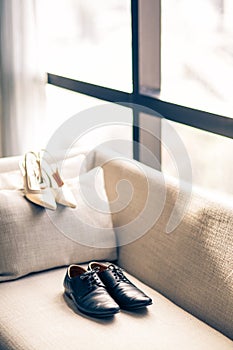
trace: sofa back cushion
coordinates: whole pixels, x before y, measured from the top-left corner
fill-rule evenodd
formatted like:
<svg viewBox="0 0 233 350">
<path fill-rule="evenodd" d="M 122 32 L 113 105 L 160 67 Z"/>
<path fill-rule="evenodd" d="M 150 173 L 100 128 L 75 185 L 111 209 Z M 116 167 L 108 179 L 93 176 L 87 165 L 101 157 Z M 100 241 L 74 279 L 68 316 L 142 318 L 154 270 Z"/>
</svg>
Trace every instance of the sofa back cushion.
<svg viewBox="0 0 233 350">
<path fill-rule="evenodd" d="M 113 211 L 113 222 L 120 239 L 118 262 L 125 269 L 172 300 L 186 310 L 208 323 L 233 339 L 233 206 L 231 201 L 210 198 L 205 194 L 197 190 L 193 190 L 188 207 L 182 220 L 172 233 L 167 233 L 167 225 L 176 202 L 179 191 L 182 198 L 188 198 L 189 194 L 185 187 L 179 189 L 175 181 L 170 178 L 164 178 L 163 174 L 131 160 L 125 160 L 120 157 L 113 156 L 112 161 L 110 155 L 102 153 L 98 157 L 96 164 L 102 164 L 105 172 L 107 194 Z M 134 224 L 136 216 L 141 218 L 141 235 L 135 236 L 133 241 L 133 234 L 125 230 L 128 223 Z M 152 194 L 152 209 L 145 214 L 144 206 L 149 204 L 145 201 L 150 199 L 147 188 Z M 122 232 L 129 235 L 129 243 L 121 239 Z M 145 233 L 145 227 L 152 224 L 150 214 L 154 219 L 154 223 Z M 117 202 L 122 209 L 117 211 Z M 174 213 L 178 215 L 179 209 Z"/>
<path fill-rule="evenodd" d="M 74 209 L 58 205 L 56 211 L 45 209 L 30 202 L 24 197 L 22 189 L 12 189 L 18 176 L 14 180 L 15 170 L 11 169 L 12 177 L 12 182 L 8 182 L 9 189 L 0 189 L 0 281 L 12 280 L 30 273 L 55 267 L 95 260 L 116 260 L 116 243 L 108 201 L 105 190 L 103 170 L 99 167 L 67 181 L 77 201 L 77 207 Z M 78 163 L 73 158 L 68 160 L 64 172 L 69 177 L 72 173 L 73 166 Z M 84 161 L 82 156 L 79 161 Z"/>
</svg>

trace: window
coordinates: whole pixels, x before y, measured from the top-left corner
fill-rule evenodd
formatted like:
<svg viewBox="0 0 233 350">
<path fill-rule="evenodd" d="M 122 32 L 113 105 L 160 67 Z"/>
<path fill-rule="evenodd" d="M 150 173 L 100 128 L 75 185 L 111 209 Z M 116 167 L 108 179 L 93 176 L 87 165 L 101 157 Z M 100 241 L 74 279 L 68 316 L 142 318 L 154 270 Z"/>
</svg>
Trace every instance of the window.
<svg viewBox="0 0 233 350">
<path fill-rule="evenodd" d="M 87 0 L 41 0 L 38 2 L 41 15 L 41 27 L 44 33 L 44 58 L 46 71 L 66 77 L 83 81 L 94 84 L 129 92 L 132 92 L 132 69 L 131 25 L 130 0 L 97 0 L 93 1 Z"/>
<path fill-rule="evenodd" d="M 170 160 L 160 141 L 169 137 L 166 127 L 166 119 L 180 135 L 193 158 L 192 165 L 201 169 L 201 162 L 197 162 L 195 143 L 199 143 L 199 151 L 205 147 L 205 138 L 211 140 L 209 144 L 216 150 L 220 144 L 231 145 L 233 137 L 233 124 L 231 95 L 233 80 L 231 76 L 233 72 L 231 49 L 231 38 L 233 30 L 231 18 L 232 8 L 231 0 L 209 0 L 188 2 L 184 0 L 116 0 L 96 0 L 95 5 L 87 0 L 69 0 L 57 2 L 50 0 L 44 1 L 49 22 L 55 29 L 65 22 L 65 16 L 69 17 L 69 24 L 56 33 L 56 40 L 50 37 L 48 41 L 51 46 L 47 51 L 48 82 L 55 86 L 64 88 L 102 100 L 122 104 L 129 103 L 132 109 L 133 121 L 134 157 L 162 170 L 173 175 L 175 170 L 170 167 Z M 71 7 L 81 11 L 84 4 L 95 15 L 86 15 L 86 29 L 89 37 L 95 36 L 91 46 L 88 38 L 80 34 L 83 25 L 74 20 L 74 13 Z M 160 164 L 152 164 L 143 150 L 143 145 L 153 153 Z M 158 139 L 149 137 L 149 133 L 144 131 L 144 126 L 158 136 Z M 97 32 L 90 31 L 93 24 L 93 16 L 96 18 Z M 206 186 L 207 181 L 201 183 L 197 174 L 197 184 Z M 218 175 L 216 163 L 211 172 Z M 146 112 L 143 108 L 149 108 L 151 112 Z M 221 165 L 227 166 L 228 161 Z M 102 39 L 96 41 L 96 36 Z M 206 149 L 206 161 L 208 157 Z M 102 53 L 103 59 L 99 58 Z"/>
<path fill-rule="evenodd" d="M 194 1 L 178 0 L 162 0 L 161 21 L 162 26 L 161 33 L 161 91 L 160 98 L 168 101 L 217 114 L 233 118 L 233 104 L 232 100 L 233 80 L 233 50 L 232 46 L 233 26 L 232 16 L 233 4 L 231 0 L 198 0 Z"/>
<path fill-rule="evenodd" d="M 192 170 L 192 185 L 211 190 L 211 193 L 224 193 L 228 195 L 233 195 L 233 189 L 231 176 L 233 171 L 233 165 L 232 161 L 233 155 L 233 139 L 211 133 L 174 122 L 163 120 L 161 130 L 162 135 L 161 138 L 163 141 L 161 147 L 161 167 L 163 172 L 169 175 L 176 177 L 181 176 L 178 173 L 177 164 L 186 166 L 175 140 L 171 137 L 170 128 L 168 128 L 169 123 L 184 145 L 189 157 Z M 165 147 L 168 143 L 168 139 L 171 145 L 169 150 Z"/>
<path fill-rule="evenodd" d="M 82 118 L 90 117 L 98 115 L 98 123 L 94 123 L 94 127 L 87 124 L 84 133 L 77 132 L 76 139 L 72 140 L 71 147 L 81 147 L 88 150 L 103 145 L 122 153 L 127 157 L 132 158 L 133 151 L 132 142 L 132 121 L 133 117 L 131 108 L 129 108 L 111 103 L 109 104 L 102 100 L 98 99 L 65 89 L 59 88 L 55 86 L 48 84 L 46 88 L 47 102 L 47 117 L 46 127 L 41 138 L 48 142 L 62 125 L 65 125 L 66 121 L 75 116 L 80 119 L 80 123 L 82 123 Z M 121 116 L 120 122 L 112 125 L 111 120 L 115 121 L 114 114 Z M 110 122 L 107 125 L 103 122 L 102 115 L 105 115 L 109 113 L 112 115 L 106 118 Z"/>
</svg>

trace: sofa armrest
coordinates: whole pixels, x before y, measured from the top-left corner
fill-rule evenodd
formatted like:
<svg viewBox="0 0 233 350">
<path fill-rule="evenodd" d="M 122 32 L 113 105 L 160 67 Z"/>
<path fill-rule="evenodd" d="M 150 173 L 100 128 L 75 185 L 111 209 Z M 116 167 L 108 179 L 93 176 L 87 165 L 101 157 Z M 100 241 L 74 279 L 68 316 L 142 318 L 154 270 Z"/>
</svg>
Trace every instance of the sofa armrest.
<svg viewBox="0 0 233 350">
<path fill-rule="evenodd" d="M 105 183 L 111 206 L 113 221 L 118 240 L 118 264 L 132 274 L 158 291 L 183 308 L 217 329 L 229 337 L 233 338 L 233 238 L 232 232 L 233 226 L 233 209 L 232 205 L 217 198 L 213 199 L 198 191 L 193 191 L 188 206 L 180 223 L 171 233 L 167 233 L 167 225 L 176 204 L 178 195 L 188 198 L 187 187 L 179 188 L 175 181 L 170 178 L 165 178 L 162 173 L 134 161 L 115 154 L 111 157 L 103 154 L 97 156 L 102 162 L 105 174 Z M 149 197 L 150 204 L 148 209 L 144 209 Z"/>
</svg>

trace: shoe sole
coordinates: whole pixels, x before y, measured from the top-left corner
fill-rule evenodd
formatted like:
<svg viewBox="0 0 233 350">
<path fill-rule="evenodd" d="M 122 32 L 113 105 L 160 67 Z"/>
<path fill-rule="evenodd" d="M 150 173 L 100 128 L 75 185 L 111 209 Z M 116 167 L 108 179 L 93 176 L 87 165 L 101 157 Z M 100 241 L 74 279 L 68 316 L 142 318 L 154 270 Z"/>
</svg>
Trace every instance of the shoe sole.
<svg viewBox="0 0 233 350">
<path fill-rule="evenodd" d="M 66 292 L 64 294 L 71 300 L 79 311 L 84 314 L 88 316 L 94 317 L 97 318 L 102 318 L 109 317 L 113 316 L 119 312 L 121 310 L 114 312 L 109 312 L 98 314 L 93 313 L 89 312 L 88 312 L 80 307 L 76 302 L 72 295 L 71 295 Z"/>
</svg>

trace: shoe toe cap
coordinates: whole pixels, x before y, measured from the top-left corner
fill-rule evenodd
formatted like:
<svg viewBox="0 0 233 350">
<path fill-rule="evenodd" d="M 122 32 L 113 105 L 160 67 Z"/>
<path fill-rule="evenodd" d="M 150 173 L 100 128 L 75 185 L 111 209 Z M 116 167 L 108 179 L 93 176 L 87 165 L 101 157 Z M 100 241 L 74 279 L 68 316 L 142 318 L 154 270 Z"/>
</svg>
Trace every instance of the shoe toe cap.
<svg viewBox="0 0 233 350">
<path fill-rule="evenodd" d="M 146 295 L 138 289 L 133 286 L 129 286 L 128 288 L 123 288 L 121 292 L 122 293 L 118 293 L 119 302 L 120 306 L 124 309 L 134 309 L 147 306 L 151 304 L 152 304 L 152 299 Z"/>
<path fill-rule="evenodd" d="M 98 316 L 112 315 L 119 312 L 120 311 L 120 307 L 119 306 L 111 297 L 104 293 L 103 296 L 99 295 L 86 298 L 87 299 L 83 302 L 83 306 L 88 313 L 91 314 Z"/>
<path fill-rule="evenodd" d="M 114 314 L 119 312 L 120 310 L 119 306 L 116 303 L 112 302 L 107 302 L 103 303 L 97 303 L 94 308 L 95 312 L 99 314 L 105 314 L 103 313 L 110 314 Z"/>
<path fill-rule="evenodd" d="M 114 314 L 120 311 L 120 309 L 119 307 L 114 301 L 104 300 L 97 301 L 93 300 L 88 306 L 89 311 L 93 312 L 95 314 L 100 315 L 107 314 Z"/>
</svg>

